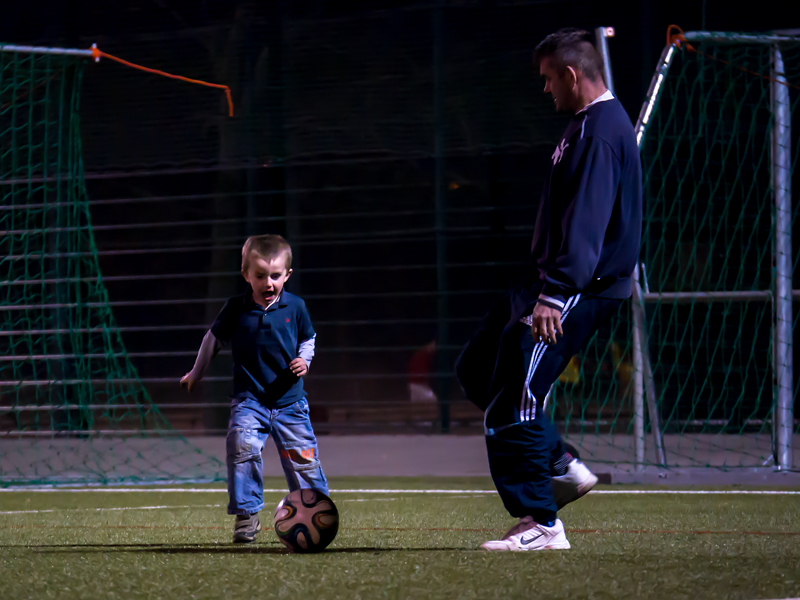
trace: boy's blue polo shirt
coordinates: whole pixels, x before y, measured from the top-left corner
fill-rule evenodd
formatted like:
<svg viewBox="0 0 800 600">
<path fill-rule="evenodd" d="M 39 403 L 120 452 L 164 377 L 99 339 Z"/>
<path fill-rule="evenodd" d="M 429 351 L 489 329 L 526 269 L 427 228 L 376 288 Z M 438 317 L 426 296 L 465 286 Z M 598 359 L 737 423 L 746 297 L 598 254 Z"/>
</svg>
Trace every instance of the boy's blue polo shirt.
<svg viewBox="0 0 800 600">
<path fill-rule="evenodd" d="M 245 294 L 229 299 L 211 327 L 211 332 L 221 343 L 231 343 L 234 366 L 234 380 L 233 399 L 252 398 L 270 408 L 284 407 L 304 398 L 303 380 L 292 373 L 288 364 L 298 356 L 297 352 L 299 343 L 313 338 L 315 334 L 305 303 L 301 298 L 284 291 L 276 302 L 266 310 L 252 299 L 252 290 L 249 286 Z"/>
</svg>

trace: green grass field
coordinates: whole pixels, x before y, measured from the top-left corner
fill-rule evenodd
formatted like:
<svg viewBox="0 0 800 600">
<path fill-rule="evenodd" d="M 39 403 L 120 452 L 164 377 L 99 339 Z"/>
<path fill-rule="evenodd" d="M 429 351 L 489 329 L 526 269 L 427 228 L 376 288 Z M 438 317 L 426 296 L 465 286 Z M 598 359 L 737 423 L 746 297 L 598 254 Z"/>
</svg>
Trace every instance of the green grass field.
<svg viewBox="0 0 800 600">
<path fill-rule="evenodd" d="M 733 495 L 591 494 L 561 512 L 572 550 L 492 554 L 479 549 L 481 542 L 499 535 L 512 523 L 495 494 L 450 494 L 334 492 L 338 489 L 491 489 L 490 479 L 444 479 L 350 478 L 331 481 L 332 495 L 342 515 L 339 536 L 324 554 L 295 556 L 284 550 L 271 529 L 271 508 L 261 513 L 267 527 L 253 546 L 231 545 L 232 518 L 225 514 L 226 494 L 218 486 L 203 492 L 63 492 L 0 491 L 0 599 L 51 598 L 415 598 L 731 598 L 764 599 L 800 596 L 800 495 Z M 283 494 L 267 493 L 268 504 L 273 507 Z M 264 486 L 279 489 L 286 483 L 268 479 Z M 606 486 L 602 490 L 621 491 L 626 487 Z"/>
</svg>

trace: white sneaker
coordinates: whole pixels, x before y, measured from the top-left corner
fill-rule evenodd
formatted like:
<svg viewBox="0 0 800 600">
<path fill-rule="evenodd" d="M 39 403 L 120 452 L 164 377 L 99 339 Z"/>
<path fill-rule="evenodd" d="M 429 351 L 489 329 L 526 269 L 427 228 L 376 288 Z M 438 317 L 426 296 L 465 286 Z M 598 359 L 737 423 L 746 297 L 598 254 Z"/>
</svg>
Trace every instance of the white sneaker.
<svg viewBox="0 0 800 600">
<path fill-rule="evenodd" d="M 588 469 L 584 463 L 577 459 L 574 459 L 569 463 L 567 471 L 564 475 L 552 477 L 551 481 L 554 498 L 558 509 L 580 498 L 590 491 L 598 482 L 598 478 Z"/>
<path fill-rule="evenodd" d="M 519 522 L 510 528 L 502 538 L 498 540 L 491 540 L 484 543 L 481 547 L 487 550 L 507 550 L 511 549 L 507 546 L 507 541 L 511 536 L 528 529 L 534 524 L 533 518 L 530 516 L 526 516 L 519 519 Z"/>
<path fill-rule="evenodd" d="M 533 522 L 532 527 L 511 536 L 506 540 L 507 550 L 514 551 L 522 551 L 556 549 L 569 549 L 570 545 L 566 537 L 563 524 L 560 519 L 557 518 L 553 526 L 549 527 Z"/>
</svg>

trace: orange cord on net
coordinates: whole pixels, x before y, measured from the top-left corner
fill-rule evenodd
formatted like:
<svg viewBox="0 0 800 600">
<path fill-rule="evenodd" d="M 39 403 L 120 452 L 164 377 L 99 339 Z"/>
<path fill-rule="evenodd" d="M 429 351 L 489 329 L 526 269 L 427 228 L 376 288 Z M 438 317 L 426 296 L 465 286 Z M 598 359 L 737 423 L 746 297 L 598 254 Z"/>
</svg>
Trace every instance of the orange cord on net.
<svg viewBox="0 0 800 600">
<path fill-rule="evenodd" d="M 146 72 L 163 76 L 169 78 L 210 87 L 224 90 L 226 95 L 229 111 L 229 116 L 232 117 L 234 113 L 233 105 L 230 88 L 226 85 L 216 84 L 172 74 L 162 71 L 135 64 L 104 52 L 95 46 L 91 49 L 93 57 L 97 60 L 101 57 L 109 59 L 130 67 Z"/>
<path fill-rule="evenodd" d="M 671 24 L 667 29 L 667 45 L 674 45 L 679 48 L 685 48 L 687 51 L 694 52 L 708 58 L 722 63 L 744 72 L 767 80 L 773 82 L 781 84 L 787 87 L 800 90 L 800 86 L 788 83 L 787 81 L 781 81 L 751 70 L 749 70 L 719 58 L 712 56 L 697 49 L 688 42 L 684 36 L 681 28 L 677 25 Z M 677 33 L 672 33 L 673 29 L 677 30 Z"/>
</svg>

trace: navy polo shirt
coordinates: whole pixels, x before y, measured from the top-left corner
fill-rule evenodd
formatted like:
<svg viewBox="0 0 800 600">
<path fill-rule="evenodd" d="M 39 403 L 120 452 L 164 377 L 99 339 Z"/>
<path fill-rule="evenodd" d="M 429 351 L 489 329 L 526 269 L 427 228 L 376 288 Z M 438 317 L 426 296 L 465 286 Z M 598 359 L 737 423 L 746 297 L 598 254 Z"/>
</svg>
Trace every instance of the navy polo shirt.
<svg viewBox="0 0 800 600">
<path fill-rule="evenodd" d="M 279 299 L 266 310 L 252 299 L 252 288 L 248 287 L 246 293 L 228 300 L 210 330 L 220 342 L 231 345 L 234 367 L 233 399 L 252 398 L 271 408 L 284 407 L 304 398 L 303 380 L 290 371 L 289 363 L 297 357 L 299 343 L 313 338 L 315 334 L 304 300 L 283 290 Z"/>
</svg>

